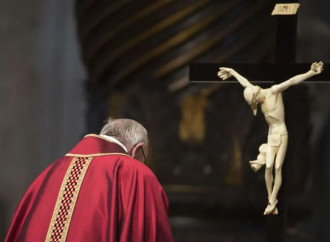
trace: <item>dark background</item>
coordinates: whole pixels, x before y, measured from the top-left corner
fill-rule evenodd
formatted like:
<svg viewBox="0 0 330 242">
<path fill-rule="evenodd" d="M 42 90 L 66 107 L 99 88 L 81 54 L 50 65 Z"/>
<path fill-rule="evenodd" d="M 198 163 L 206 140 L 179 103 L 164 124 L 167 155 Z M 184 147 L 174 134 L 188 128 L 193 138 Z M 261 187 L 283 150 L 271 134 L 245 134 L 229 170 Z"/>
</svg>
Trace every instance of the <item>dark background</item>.
<svg viewBox="0 0 330 242">
<path fill-rule="evenodd" d="M 267 202 L 263 169 L 255 174 L 248 165 L 248 161 L 256 157 L 259 145 L 266 141 L 267 127 L 261 113 L 255 118 L 243 99 L 242 88 L 237 84 L 224 84 L 212 85 L 188 83 L 188 65 L 193 62 L 240 63 L 274 63 L 276 18 L 270 15 L 273 5 L 272 1 L 101 1 L 84 0 L 70 1 L 37 0 L 24 2 L 4 0 L 0 4 L 0 93 L 1 100 L 0 139 L 1 144 L 0 183 L 0 238 L 4 237 L 13 210 L 29 184 L 50 162 L 66 153 L 86 133 L 98 133 L 107 116 L 133 118 L 145 125 L 149 131 L 151 143 L 148 164 L 155 173 L 167 192 L 171 205 L 171 223 L 175 241 L 264 241 L 266 220 L 262 214 Z M 330 144 L 330 85 L 323 84 L 305 84 L 295 87 L 284 97 L 291 141 L 287 155 L 285 187 L 288 210 L 287 221 L 284 233 L 286 241 L 329 241 L 330 193 L 329 189 L 330 155 L 328 148 Z M 301 1 L 298 18 L 297 62 L 330 61 L 330 18 L 327 11 L 330 5 L 326 0 L 308 1 Z"/>
</svg>

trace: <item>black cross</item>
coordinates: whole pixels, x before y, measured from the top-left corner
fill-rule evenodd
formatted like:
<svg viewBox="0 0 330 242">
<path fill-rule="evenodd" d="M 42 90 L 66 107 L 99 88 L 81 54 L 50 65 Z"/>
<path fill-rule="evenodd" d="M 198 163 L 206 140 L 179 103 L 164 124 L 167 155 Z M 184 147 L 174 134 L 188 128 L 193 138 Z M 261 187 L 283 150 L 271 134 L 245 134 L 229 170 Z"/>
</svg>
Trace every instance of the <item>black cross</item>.
<svg viewBox="0 0 330 242">
<path fill-rule="evenodd" d="M 220 80 L 217 74 L 219 70 L 219 67 L 228 67 L 237 70 L 240 74 L 248 79 L 252 84 L 265 82 L 272 83 L 280 83 L 298 74 L 306 73 L 310 69 L 311 63 L 303 63 L 295 64 L 296 48 L 297 15 L 278 15 L 277 17 L 276 41 L 275 64 L 242 64 L 220 63 L 195 63 L 190 65 L 189 72 L 189 78 L 191 83 L 238 83 L 235 79 L 229 79 L 224 81 Z M 279 200 L 282 200 L 282 207 L 279 206 L 280 214 L 276 216 L 271 215 L 267 215 L 266 220 L 266 237 L 265 241 L 270 242 L 282 242 L 286 223 L 287 204 L 283 185 L 285 182 L 285 173 L 283 170 L 283 183 L 279 195 Z M 330 64 L 324 64 L 324 71 L 320 74 L 313 77 L 304 82 L 310 83 L 329 82 L 330 78 Z M 298 3 L 298 1 L 276 1 L 279 3 Z M 315 60 L 315 62 L 321 61 L 323 60 Z M 285 160 L 284 165 L 287 164 Z"/>
</svg>

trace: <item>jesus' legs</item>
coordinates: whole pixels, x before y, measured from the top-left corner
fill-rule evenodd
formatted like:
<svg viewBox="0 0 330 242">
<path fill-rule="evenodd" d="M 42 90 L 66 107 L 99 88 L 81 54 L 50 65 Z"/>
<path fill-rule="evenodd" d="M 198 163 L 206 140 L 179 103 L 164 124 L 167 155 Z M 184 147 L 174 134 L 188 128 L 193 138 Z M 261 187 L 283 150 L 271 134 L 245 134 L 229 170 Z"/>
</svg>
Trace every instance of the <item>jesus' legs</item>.
<svg viewBox="0 0 330 242">
<path fill-rule="evenodd" d="M 268 195 L 269 200 L 272 194 L 273 186 L 273 170 L 275 155 L 275 148 L 268 146 L 267 152 L 266 155 L 266 160 L 265 179 Z"/>
<path fill-rule="evenodd" d="M 276 156 L 275 165 L 275 178 L 274 185 L 272 193 L 270 200 L 270 202 L 272 202 L 276 201 L 278 192 L 281 186 L 282 182 L 282 167 L 284 159 L 286 152 L 288 141 L 288 137 L 289 136 L 285 135 L 281 137 L 282 139 L 281 144 L 279 148 Z"/>
</svg>

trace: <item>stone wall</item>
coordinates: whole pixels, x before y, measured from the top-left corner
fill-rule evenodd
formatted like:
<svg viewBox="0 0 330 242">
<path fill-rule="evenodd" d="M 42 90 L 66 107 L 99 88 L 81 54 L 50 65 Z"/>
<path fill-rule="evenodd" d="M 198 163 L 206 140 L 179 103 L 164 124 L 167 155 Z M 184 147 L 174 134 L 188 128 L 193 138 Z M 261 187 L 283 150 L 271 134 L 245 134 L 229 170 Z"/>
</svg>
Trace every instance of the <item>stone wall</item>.
<svg viewBox="0 0 330 242">
<path fill-rule="evenodd" d="M 23 1 L 13 0 L 2 0 L 0 4 L 0 146 L 1 153 L 0 170 L 0 239 L 3 238 L 14 209 L 24 192 L 32 181 L 49 163 L 69 150 L 72 146 L 84 133 L 85 120 L 84 107 L 84 72 L 79 60 L 78 48 L 75 39 L 75 31 L 73 13 L 73 1 L 57 0 L 27 0 Z"/>
</svg>

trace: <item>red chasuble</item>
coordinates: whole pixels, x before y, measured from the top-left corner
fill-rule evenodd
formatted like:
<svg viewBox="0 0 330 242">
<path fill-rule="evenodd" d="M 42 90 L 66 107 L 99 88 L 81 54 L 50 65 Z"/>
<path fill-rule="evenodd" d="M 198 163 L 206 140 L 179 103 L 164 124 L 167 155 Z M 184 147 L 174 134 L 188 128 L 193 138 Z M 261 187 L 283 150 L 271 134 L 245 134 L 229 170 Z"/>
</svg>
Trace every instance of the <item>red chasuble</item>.
<svg viewBox="0 0 330 242">
<path fill-rule="evenodd" d="M 29 242 L 48 241 L 77 241 L 97 242 L 108 241 L 112 242 L 147 241 L 162 241 L 167 242 L 172 240 L 168 214 L 169 206 L 167 196 L 152 171 L 142 163 L 128 156 L 126 152 L 118 145 L 108 141 L 97 135 L 87 135 L 83 140 L 79 142 L 73 150 L 64 157 L 56 161 L 44 170 L 28 189 L 16 209 L 5 241 L 25 241 Z"/>
</svg>

